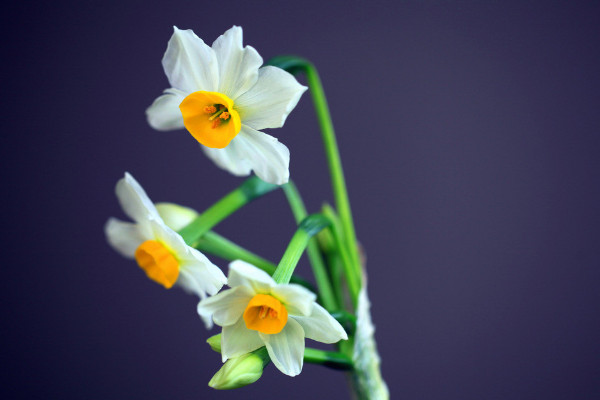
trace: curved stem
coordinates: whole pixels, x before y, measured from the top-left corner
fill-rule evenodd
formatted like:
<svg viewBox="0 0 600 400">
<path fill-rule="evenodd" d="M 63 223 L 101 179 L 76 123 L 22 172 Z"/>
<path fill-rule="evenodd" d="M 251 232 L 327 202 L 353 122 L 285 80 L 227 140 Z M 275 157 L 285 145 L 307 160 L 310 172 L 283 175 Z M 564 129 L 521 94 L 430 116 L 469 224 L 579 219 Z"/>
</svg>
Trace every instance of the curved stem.
<svg viewBox="0 0 600 400">
<path fill-rule="evenodd" d="M 193 245 L 207 232 L 223 220 L 239 209 L 253 200 L 278 188 L 279 186 L 267 183 L 254 176 L 248 179 L 240 186 L 222 198 L 201 214 L 194 220 L 179 232 L 180 234 L 189 245 Z"/>
<path fill-rule="evenodd" d="M 324 228 L 330 225 L 330 221 L 321 214 L 312 214 L 307 217 L 300 223 L 296 232 L 292 238 L 275 272 L 272 277 L 278 283 L 288 283 L 296 267 L 299 260 L 312 237 Z"/>
<path fill-rule="evenodd" d="M 360 271 L 360 259 L 357 246 L 355 230 L 340 157 L 332 121 L 323 87 L 316 69 L 308 60 L 293 56 L 280 56 L 270 60 L 268 64 L 277 66 L 293 74 L 304 71 L 310 89 L 318 121 L 321 131 L 331 177 L 335 202 L 343 232 L 344 245 L 347 249 L 351 261 L 354 265 L 353 271 Z M 360 284 L 362 278 L 360 273 L 355 278 Z M 355 296 L 353 300 L 355 305 L 357 300 Z"/>
<path fill-rule="evenodd" d="M 207 231 L 197 242 L 195 248 L 202 251 L 222 258 L 229 261 L 232 261 L 237 259 L 245 261 L 259 268 L 272 275 L 276 268 L 275 264 L 252 252 L 242 247 L 213 231 Z M 298 276 L 295 275 L 291 277 L 290 282 L 299 284 L 314 292 L 315 288 L 313 284 Z"/>
<path fill-rule="evenodd" d="M 332 287 L 325 264 L 321 255 L 316 238 L 312 238 L 309 242 L 306 250 L 310 261 L 318 288 L 321 302 L 328 311 L 331 311 L 340 308 L 336 301 Z M 282 186 L 282 187 L 294 215 L 297 224 L 299 223 L 308 215 L 305 206 L 295 184 L 291 181 Z"/>
</svg>

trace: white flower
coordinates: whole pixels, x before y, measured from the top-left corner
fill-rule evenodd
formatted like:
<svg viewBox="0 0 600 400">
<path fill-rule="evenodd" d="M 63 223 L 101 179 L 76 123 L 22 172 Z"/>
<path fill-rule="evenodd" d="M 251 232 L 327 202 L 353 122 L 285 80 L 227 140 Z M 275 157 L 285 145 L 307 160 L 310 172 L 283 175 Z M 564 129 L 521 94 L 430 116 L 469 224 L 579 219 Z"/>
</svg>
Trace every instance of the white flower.
<svg viewBox="0 0 600 400">
<path fill-rule="evenodd" d="M 162 62 L 164 70 L 171 86 L 146 111 L 149 124 L 154 128 L 163 131 L 186 128 L 202 145 L 204 152 L 220 167 L 238 176 L 249 175 L 252 170 L 264 181 L 276 184 L 286 183 L 289 178 L 289 150 L 275 138 L 259 131 L 266 128 L 277 128 L 282 127 L 288 115 L 296 105 L 302 94 L 307 88 L 299 84 L 291 74 L 279 68 L 271 66 L 260 67 L 264 61 L 255 49 L 249 46 L 243 47 L 241 27 L 234 26 L 217 39 L 210 48 L 190 30 L 180 30 L 175 27 Z"/>
<path fill-rule="evenodd" d="M 232 288 L 200 302 L 198 306 L 198 313 L 204 318 L 212 318 L 214 323 L 223 327 L 221 338 L 221 350 L 223 362 L 230 358 L 237 357 L 265 346 L 274 365 L 286 375 L 295 376 L 301 372 L 303 363 L 304 337 L 325 343 L 333 343 L 347 338 L 347 334 L 339 323 L 322 307 L 315 302 L 316 296 L 311 292 L 301 286 L 294 284 L 278 284 L 265 272 L 243 261 L 237 260 L 230 264 L 228 283 Z"/>
<path fill-rule="evenodd" d="M 181 286 L 186 291 L 195 294 L 204 299 L 207 294 L 212 295 L 218 292 L 226 282 L 226 278 L 221 270 L 209 261 L 207 257 L 184 242 L 183 238 L 163 221 L 156 208 L 137 181 L 129 174 L 125 172 L 125 177 L 119 180 L 116 186 L 116 194 L 124 211 L 135 223 L 124 222 L 111 217 L 105 225 L 105 233 L 108 241 L 116 251 L 128 258 L 135 258 L 139 266 L 144 270 L 148 277 L 168 289 L 175 285 Z M 209 319 L 207 325 L 211 325 Z"/>
</svg>

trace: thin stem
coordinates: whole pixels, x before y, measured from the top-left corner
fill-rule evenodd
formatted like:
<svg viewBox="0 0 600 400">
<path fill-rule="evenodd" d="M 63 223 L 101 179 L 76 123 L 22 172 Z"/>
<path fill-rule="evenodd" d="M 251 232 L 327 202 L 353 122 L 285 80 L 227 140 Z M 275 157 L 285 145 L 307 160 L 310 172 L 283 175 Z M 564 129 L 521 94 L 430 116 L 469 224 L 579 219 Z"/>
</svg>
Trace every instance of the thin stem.
<svg viewBox="0 0 600 400">
<path fill-rule="evenodd" d="M 276 268 L 275 264 L 252 252 L 242 247 L 213 231 L 207 231 L 196 243 L 195 248 L 202 251 L 222 258 L 229 261 L 237 260 L 237 259 L 245 261 L 259 268 L 272 275 Z M 298 276 L 294 275 L 289 282 L 300 284 L 306 287 L 310 290 L 315 291 L 313 284 Z"/>
<path fill-rule="evenodd" d="M 339 308 L 335 298 L 331 283 L 327 271 L 326 267 L 320 252 L 316 238 L 312 238 L 309 242 L 306 250 L 311 264 L 317 285 L 319 289 L 320 299 L 324 307 L 329 311 L 331 311 Z M 296 221 L 298 224 L 308 215 L 305 206 L 295 184 L 291 181 L 282 186 L 282 187 Z"/>
<path fill-rule="evenodd" d="M 353 369 L 353 363 L 351 359 L 344 354 L 338 352 L 334 352 L 305 347 L 304 352 L 304 361 L 308 363 L 319 364 L 330 368 L 344 370 L 349 370 Z M 215 352 L 220 353 L 221 351 L 221 333 L 208 338 L 207 342 Z M 253 352 L 263 358 L 264 366 L 270 361 L 266 348 L 267 347 L 261 347 Z"/>
<path fill-rule="evenodd" d="M 288 71 L 293 74 L 304 71 L 310 89 L 318 121 L 321 131 L 331 177 L 336 207 L 338 211 L 343 232 L 344 245 L 348 250 L 350 261 L 356 266 L 353 270 L 360 269 L 360 260 L 357 247 L 355 230 L 340 157 L 332 121 L 323 87 L 316 69 L 308 60 L 292 56 L 280 56 L 269 61 L 270 65 L 275 65 Z M 360 283 L 362 279 L 360 274 L 355 278 Z M 356 303 L 356 297 L 352 300 Z"/>
<path fill-rule="evenodd" d="M 326 351 L 312 348 L 305 348 L 304 353 L 304 361 L 308 363 L 319 364 L 330 368 L 344 370 L 349 370 L 353 369 L 353 365 L 352 361 L 349 357 L 344 354 L 337 352 Z"/>
<path fill-rule="evenodd" d="M 354 263 L 358 265 L 359 260 L 356 242 L 356 236 L 345 180 L 333 125 L 324 91 L 316 68 L 310 62 L 306 68 L 306 76 L 311 92 L 317 116 L 321 130 L 331 176 L 336 207 L 339 214 L 346 240 L 347 246 Z"/>
<path fill-rule="evenodd" d="M 330 230 L 331 233 L 337 248 L 337 253 L 341 261 L 342 267 L 344 271 L 352 300 L 354 306 L 356 306 L 359 292 L 360 290 L 360 280 L 359 275 L 356 270 L 356 264 L 352 263 L 351 259 L 346 247 L 344 245 L 340 226 L 340 222 L 331 207 L 325 204 L 322 209 L 323 214 L 327 219 L 331 221 Z"/>
<path fill-rule="evenodd" d="M 242 185 L 225 196 L 204 212 L 179 232 L 186 242 L 190 245 L 194 245 L 200 238 L 204 234 L 233 213 L 256 198 L 279 188 L 279 186 L 270 184 L 263 181 L 256 177 L 251 177 L 245 181 Z"/>
<path fill-rule="evenodd" d="M 305 218 L 299 225 L 298 229 L 292 238 L 272 278 L 278 283 L 288 283 L 298 262 L 310 240 L 314 235 L 330 224 L 329 220 L 320 214 L 312 214 Z"/>
</svg>

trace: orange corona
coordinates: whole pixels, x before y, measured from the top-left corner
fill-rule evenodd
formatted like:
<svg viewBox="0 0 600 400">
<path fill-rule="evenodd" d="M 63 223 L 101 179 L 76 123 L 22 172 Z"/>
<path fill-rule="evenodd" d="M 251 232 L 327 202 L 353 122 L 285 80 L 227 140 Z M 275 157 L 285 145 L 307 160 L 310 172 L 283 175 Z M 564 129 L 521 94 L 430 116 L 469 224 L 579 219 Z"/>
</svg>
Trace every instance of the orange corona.
<svg viewBox="0 0 600 400">
<path fill-rule="evenodd" d="M 241 122 L 239 114 L 234 108 L 234 102 L 227 96 L 217 92 L 198 91 L 188 95 L 180 104 L 179 107 L 183 117 L 183 121 L 186 128 L 198 142 L 208 147 L 215 148 L 225 148 L 230 142 L 241 131 Z"/>
<path fill-rule="evenodd" d="M 135 253 L 135 258 L 138 264 L 145 272 L 148 277 L 168 289 L 172 287 L 177 280 L 179 273 L 179 264 L 177 260 L 165 246 L 157 241 L 149 240 L 142 243 L 137 249 Z"/>
<path fill-rule="evenodd" d="M 243 317 L 247 328 L 267 334 L 277 334 L 285 327 L 288 317 L 288 312 L 284 305 L 278 300 L 271 295 L 257 294 L 249 302 L 244 312 Z"/>
</svg>

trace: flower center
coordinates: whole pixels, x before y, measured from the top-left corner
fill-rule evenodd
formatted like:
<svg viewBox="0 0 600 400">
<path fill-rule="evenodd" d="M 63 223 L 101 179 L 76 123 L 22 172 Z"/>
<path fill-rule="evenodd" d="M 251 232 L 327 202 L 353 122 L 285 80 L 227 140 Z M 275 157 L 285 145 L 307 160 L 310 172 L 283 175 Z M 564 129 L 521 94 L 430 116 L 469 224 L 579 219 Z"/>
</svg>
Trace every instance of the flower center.
<svg viewBox="0 0 600 400">
<path fill-rule="evenodd" d="M 241 130 L 241 121 L 238 113 L 234 108 L 233 101 L 227 96 L 217 92 L 197 91 L 189 95 L 180 103 L 179 107 L 182 114 L 185 127 L 198 142 L 208 147 L 215 148 L 225 148 L 229 143 Z"/>
<path fill-rule="evenodd" d="M 278 333 L 283 329 L 287 322 L 288 316 L 287 310 L 282 303 L 271 295 L 257 294 L 249 302 L 244 312 L 243 317 L 247 328 L 267 334 L 274 334 Z"/>
<path fill-rule="evenodd" d="M 179 275 L 179 264 L 177 260 L 165 246 L 157 241 L 149 240 L 142 243 L 137 249 L 135 253 L 135 258 L 138 264 L 145 272 L 148 277 L 168 289 L 172 287 Z"/>
</svg>

